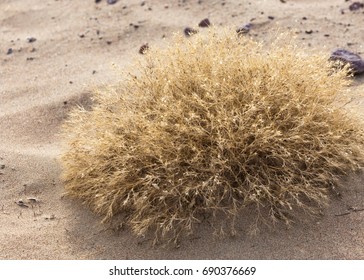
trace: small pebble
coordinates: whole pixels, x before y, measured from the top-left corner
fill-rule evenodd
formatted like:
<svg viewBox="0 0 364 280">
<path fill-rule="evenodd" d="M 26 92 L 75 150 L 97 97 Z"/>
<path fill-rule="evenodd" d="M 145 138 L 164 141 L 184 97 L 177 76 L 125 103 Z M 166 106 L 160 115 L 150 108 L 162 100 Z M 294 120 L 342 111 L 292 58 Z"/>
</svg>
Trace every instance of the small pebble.
<svg viewBox="0 0 364 280">
<path fill-rule="evenodd" d="M 116 0 L 107 0 L 107 3 L 110 4 L 114 4 L 118 1 Z"/>
<path fill-rule="evenodd" d="M 187 26 L 184 30 L 184 34 L 189 37 L 190 36 L 191 36 L 198 33 L 199 32 L 195 29 L 188 27 Z"/>
<path fill-rule="evenodd" d="M 201 27 L 209 27 L 211 24 L 208 18 L 203 19 L 201 22 L 200 22 L 198 26 Z"/>
<path fill-rule="evenodd" d="M 32 43 L 36 41 L 37 39 L 34 37 L 30 37 L 28 38 L 27 39 L 28 43 Z"/>
<path fill-rule="evenodd" d="M 350 64 L 353 74 L 360 74 L 364 73 L 364 62 L 361 57 L 357 54 L 356 54 L 344 49 L 337 49 L 331 54 L 330 59 L 330 60 L 335 61 L 340 61 L 346 64 Z"/>
<path fill-rule="evenodd" d="M 13 49 L 11 48 L 9 48 L 6 54 L 9 55 L 13 53 Z"/>
<path fill-rule="evenodd" d="M 39 201 L 40 200 L 34 197 L 30 197 L 26 199 L 28 200 L 28 201 L 32 203 L 38 203 Z"/>
<path fill-rule="evenodd" d="M 356 2 L 352 3 L 349 7 L 349 9 L 350 11 L 354 11 L 360 9 L 364 7 L 364 4 L 360 2 Z"/>
<path fill-rule="evenodd" d="M 26 208 L 30 207 L 22 201 L 24 200 L 19 199 L 21 200 L 19 200 L 15 202 L 18 206 Z"/>
<path fill-rule="evenodd" d="M 312 34 L 313 32 L 313 30 L 306 30 L 305 33 L 308 34 Z"/>
<path fill-rule="evenodd" d="M 148 43 L 143 44 L 140 48 L 139 51 L 140 54 L 144 54 L 148 51 L 149 47 Z"/>
<path fill-rule="evenodd" d="M 236 31 L 238 34 L 245 34 L 249 32 L 252 26 L 252 25 L 253 24 L 249 23 L 243 26 L 238 28 Z"/>
<path fill-rule="evenodd" d="M 54 214 L 50 214 L 52 215 L 46 216 L 43 218 L 46 220 L 54 220 L 55 219 L 55 215 Z"/>
</svg>

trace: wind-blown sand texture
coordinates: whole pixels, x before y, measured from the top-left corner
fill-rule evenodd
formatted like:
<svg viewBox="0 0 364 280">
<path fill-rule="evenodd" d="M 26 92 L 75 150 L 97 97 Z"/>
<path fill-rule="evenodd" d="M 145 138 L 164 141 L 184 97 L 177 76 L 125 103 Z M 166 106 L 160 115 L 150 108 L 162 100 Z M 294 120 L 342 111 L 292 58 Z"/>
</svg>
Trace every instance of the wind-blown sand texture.
<svg viewBox="0 0 364 280">
<path fill-rule="evenodd" d="M 113 5 L 107 5 L 105 0 L 97 4 L 92 1 L 36 0 L 3 0 L 0 4 L 0 222 L 0 259 L 364 259 L 364 211 L 353 211 L 364 208 L 364 175 L 354 175 L 344 183 L 344 187 L 340 191 L 343 199 L 334 199 L 321 217 L 309 222 L 295 224 L 290 230 L 280 226 L 276 230 L 263 232 L 254 237 L 243 234 L 234 238 L 212 239 L 206 222 L 195 235 L 184 240 L 180 248 L 151 248 L 149 239 L 137 238 L 127 230 L 115 232 L 100 224 L 101 218 L 94 215 L 87 207 L 80 205 L 79 201 L 62 198 L 63 187 L 59 179 L 61 171 L 57 159 L 61 151 L 59 131 L 70 110 L 78 104 L 87 107 L 91 104 L 90 93 L 97 87 L 118 82 L 122 78 L 113 65 L 121 69 L 131 62 L 131 57 L 138 54 L 140 46 L 147 42 L 151 46 L 162 45 L 164 36 L 168 40 L 173 32 L 182 32 L 186 26 L 197 28 L 198 23 L 206 17 L 215 25 L 232 25 L 237 27 L 249 23 L 253 24 L 249 34 L 259 40 L 266 39 L 278 23 L 284 31 L 293 29 L 302 44 L 329 53 L 336 48 L 346 48 L 359 53 L 363 51 L 363 9 L 351 12 L 348 7 L 352 3 L 341 0 L 327 1 L 300 0 L 274 1 L 196 1 L 120 1 Z M 363 77 L 355 77 L 349 93 L 343 93 L 346 106 L 350 112 L 364 119 Z"/>
</svg>

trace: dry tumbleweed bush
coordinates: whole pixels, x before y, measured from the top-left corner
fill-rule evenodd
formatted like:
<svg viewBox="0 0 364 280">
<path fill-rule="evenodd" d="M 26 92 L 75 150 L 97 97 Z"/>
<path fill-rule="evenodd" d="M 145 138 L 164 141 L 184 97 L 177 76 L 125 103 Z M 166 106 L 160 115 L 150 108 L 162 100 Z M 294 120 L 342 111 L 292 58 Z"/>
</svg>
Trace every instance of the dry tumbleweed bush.
<svg viewBox="0 0 364 280">
<path fill-rule="evenodd" d="M 295 207 L 311 213 L 327 203 L 329 194 L 337 184 L 340 176 L 360 168 L 363 162 L 363 132 L 336 104 L 337 96 L 349 82 L 347 77 L 348 69 L 333 70 L 332 64 L 322 55 L 308 55 L 302 50 L 292 45 L 273 44 L 267 47 L 227 30 L 212 29 L 206 34 L 198 34 L 189 39 L 177 35 L 167 49 L 150 49 L 128 80 L 112 90 L 96 93 L 93 110 L 76 109 L 64 126 L 67 148 L 62 158 L 65 187 L 68 194 L 79 198 L 108 220 L 121 213 L 124 222 L 139 236 L 151 230 L 156 232 L 156 237 L 174 241 L 182 233 L 190 233 L 195 225 L 205 215 L 226 217 L 232 232 L 237 217 L 242 209 L 253 206 L 258 217 L 264 207 L 271 218 L 288 221 Z"/>
</svg>

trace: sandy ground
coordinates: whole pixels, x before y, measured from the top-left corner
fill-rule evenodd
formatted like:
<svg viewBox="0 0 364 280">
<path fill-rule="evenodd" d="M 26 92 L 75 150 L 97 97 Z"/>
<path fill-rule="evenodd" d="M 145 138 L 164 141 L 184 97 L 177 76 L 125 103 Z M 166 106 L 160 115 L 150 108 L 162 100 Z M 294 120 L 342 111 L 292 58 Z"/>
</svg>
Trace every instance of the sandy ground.
<svg viewBox="0 0 364 280">
<path fill-rule="evenodd" d="M 208 226 L 204 226 L 193 236 L 183 240 L 180 248 L 151 248 L 150 241 L 137 238 L 128 231 L 114 232 L 100 223 L 101 218 L 96 216 L 77 201 L 62 198 L 63 187 L 59 179 L 61 171 L 57 158 L 60 153 L 60 140 L 57 134 L 70 109 L 77 105 L 90 106 L 90 92 L 98 87 L 123 80 L 117 69 L 125 67 L 138 52 L 141 45 L 147 42 L 152 46 L 161 44 L 163 38 L 168 40 L 173 32 L 182 32 L 186 26 L 196 27 L 201 20 L 208 17 L 213 24 L 239 26 L 250 22 L 254 24 L 250 35 L 259 39 L 265 39 L 278 24 L 284 30 L 294 30 L 300 43 L 314 49 L 318 49 L 328 54 L 339 46 L 359 53 L 364 52 L 364 9 L 349 11 L 350 1 L 340 0 L 250 0 L 185 0 L 163 1 L 119 0 L 115 5 L 108 5 L 105 0 L 97 4 L 92 0 L 1 0 L 0 5 L 0 237 L 0 259 L 364 259 L 364 210 L 341 216 L 335 214 L 346 213 L 348 207 L 364 208 L 364 175 L 354 175 L 346 181 L 341 189 L 342 199 L 334 199 L 322 216 L 308 223 L 297 223 L 290 229 L 280 228 L 274 231 L 265 231 L 255 237 L 247 236 L 242 229 L 242 234 L 236 238 L 214 239 L 209 233 Z M 364 119 L 364 78 L 358 77 L 344 97 L 351 101 L 346 107 L 353 113 Z M 30 207 L 15 204 L 21 199 Z"/>
</svg>

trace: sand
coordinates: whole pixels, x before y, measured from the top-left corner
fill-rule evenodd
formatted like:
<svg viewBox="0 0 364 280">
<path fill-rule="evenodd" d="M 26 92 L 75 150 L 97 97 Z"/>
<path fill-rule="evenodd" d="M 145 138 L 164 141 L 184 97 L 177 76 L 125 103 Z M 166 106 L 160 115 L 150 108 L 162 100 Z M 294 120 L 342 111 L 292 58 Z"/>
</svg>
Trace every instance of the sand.
<svg viewBox="0 0 364 280">
<path fill-rule="evenodd" d="M 101 219 L 78 201 L 62 197 L 63 187 L 60 180 L 61 168 L 57 159 L 61 152 L 59 130 L 69 111 L 77 105 L 90 106 L 92 91 L 102 86 L 123 81 L 119 70 L 125 68 L 138 53 L 140 46 L 145 43 L 155 47 L 163 44 L 163 40 L 168 40 L 173 32 L 182 32 L 186 26 L 196 27 L 201 20 L 208 17 L 212 24 L 237 27 L 252 22 L 253 27 L 249 34 L 261 41 L 270 36 L 278 24 L 282 30 L 293 30 L 300 44 L 329 54 L 334 49 L 340 47 L 359 53 L 364 51 L 363 38 L 364 9 L 349 11 L 350 1 L 338 0 L 317 1 L 313 0 L 263 0 L 249 1 L 187 0 L 163 1 L 119 0 L 115 5 L 108 5 L 105 0 L 97 4 L 92 0 L 42 0 L 1 0 L 0 5 L 0 166 L 0 253 L 0 259 L 253 259 L 364 259 L 364 211 L 347 211 L 351 207 L 361 210 L 364 206 L 364 174 L 354 174 L 347 179 L 340 190 L 342 199 L 333 199 L 323 215 L 308 222 L 294 224 L 289 230 L 281 226 L 275 230 L 262 232 L 254 237 L 246 235 L 243 221 L 240 236 L 217 239 L 212 236 L 207 225 L 202 226 L 194 235 L 183 240 L 179 248 L 151 247 L 149 238 L 137 238 L 126 229 L 117 232 L 100 223 Z M 349 112 L 364 119 L 363 77 L 355 77 L 351 90 L 343 95 L 349 103 L 345 105 Z"/>
</svg>

